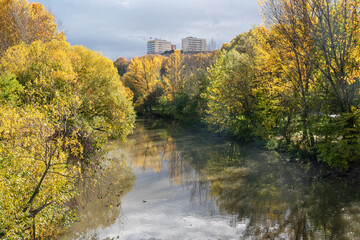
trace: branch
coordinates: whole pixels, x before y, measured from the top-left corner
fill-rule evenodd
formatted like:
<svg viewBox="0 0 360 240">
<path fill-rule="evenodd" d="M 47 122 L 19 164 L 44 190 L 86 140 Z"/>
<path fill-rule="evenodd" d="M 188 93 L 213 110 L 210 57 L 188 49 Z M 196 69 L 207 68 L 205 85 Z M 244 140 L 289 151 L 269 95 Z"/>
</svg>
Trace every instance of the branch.
<svg viewBox="0 0 360 240">
<path fill-rule="evenodd" d="M 35 198 L 38 194 L 40 190 L 41 185 L 46 176 L 48 172 L 48 166 L 47 166 L 41 178 L 32 195 L 30 199 L 27 203 L 24 209 L 23 208 L 23 212 L 26 212 L 33 202 Z"/>
<path fill-rule="evenodd" d="M 46 203 L 42 206 L 38 208 L 31 211 L 30 213 L 32 216 L 33 217 L 34 217 L 41 211 L 53 203 L 55 202 L 53 200 L 52 202 Z"/>
</svg>

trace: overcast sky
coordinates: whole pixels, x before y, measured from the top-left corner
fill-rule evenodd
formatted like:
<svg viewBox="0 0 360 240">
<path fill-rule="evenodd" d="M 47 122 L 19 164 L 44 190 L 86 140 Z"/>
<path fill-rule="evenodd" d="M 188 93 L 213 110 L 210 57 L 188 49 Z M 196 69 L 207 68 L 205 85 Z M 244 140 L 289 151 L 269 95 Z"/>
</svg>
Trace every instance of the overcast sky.
<svg viewBox="0 0 360 240">
<path fill-rule="evenodd" d="M 253 26 L 261 24 L 261 17 L 258 9 L 257 0 L 59 0 L 36 0 L 54 13 L 57 19 L 62 22 L 68 41 L 74 45 L 81 44 L 93 50 L 102 52 L 106 56 L 114 60 L 119 57 L 129 58 L 146 54 L 146 41 L 152 38 L 159 38 L 171 41 L 181 50 L 181 39 L 190 36 L 206 38 L 208 43 L 212 38 L 217 42 L 217 47 L 221 47 L 222 43 L 228 42 L 237 35 L 248 30 Z"/>
</svg>

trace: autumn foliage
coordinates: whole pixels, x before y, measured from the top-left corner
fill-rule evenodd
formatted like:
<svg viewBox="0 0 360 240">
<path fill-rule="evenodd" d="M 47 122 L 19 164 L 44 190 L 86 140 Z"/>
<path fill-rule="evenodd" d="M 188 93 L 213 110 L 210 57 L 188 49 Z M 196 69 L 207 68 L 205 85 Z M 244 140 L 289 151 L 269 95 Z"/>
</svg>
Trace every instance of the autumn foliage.
<svg viewBox="0 0 360 240">
<path fill-rule="evenodd" d="M 1 1 L 0 16 L 0 168 L 0 238 L 13 239 L 46 239 L 55 238 L 74 218 L 73 212 L 65 204 L 77 194 L 75 184 L 81 177 L 81 170 L 94 160 L 94 155 L 110 135 L 124 139 L 131 131 L 134 121 L 131 91 L 123 85 L 112 61 L 82 46 L 72 46 L 66 42 L 63 33 L 58 31 L 53 15 L 40 4 L 13 0 L 15 1 Z"/>
<path fill-rule="evenodd" d="M 262 142 L 269 148 L 291 153 L 292 159 L 319 160 L 332 167 L 345 170 L 359 165 L 360 127 L 360 63 L 359 0 L 269 0 L 259 1 L 265 23 L 237 36 L 220 50 L 190 55 L 175 51 L 169 57 L 148 55 L 127 60 L 121 57 L 114 63 L 100 54 L 80 46 L 70 46 L 54 20 L 54 16 L 39 3 L 29 3 L 24 0 L 0 0 L 0 239 L 55 238 L 74 218 L 65 203 L 75 195 L 75 183 L 81 176 L 81 169 L 91 162 L 95 153 L 110 136 L 124 138 L 131 132 L 135 118 L 133 105 L 139 114 L 153 114 L 177 120 L 183 123 L 205 124 L 212 130 L 241 140 Z"/>
<path fill-rule="evenodd" d="M 134 99 L 140 113 L 146 111 L 176 119 L 182 122 L 205 123 L 213 130 L 241 140 L 265 142 L 267 148 L 290 152 L 293 159 L 312 160 L 319 160 L 334 168 L 347 169 L 359 164 L 360 156 L 358 152 L 360 134 L 359 117 L 360 63 L 359 0 L 266 0 L 258 2 L 265 21 L 263 25 L 252 29 L 235 37 L 229 44 L 224 44 L 221 52 L 205 53 L 190 56 L 176 51 L 169 57 L 149 56 L 133 59 L 123 79 L 124 83 L 134 91 Z M 143 71 L 147 67 L 153 71 Z M 141 66 L 142 77 L 139 70 Z"/>
<path fill-rule="evenodd" d="M 38 40 L 45 42 L 55 39 L 60 40 L 66 40 L 63 32 L 58 31 L 58 26 L 55 21 L 54 17 L 50 12 L 46 11 L 43 5 L 39 3 L 29 3 L 23 0 L 1 0 L 0 5 L 0 56 L 10 47 L 22 42 L 28 44 L 34 41 Z"/>
<path fill-rule="evenodd" d="M 243 139 L 261 139 L 266 141 L 268 148 L 291 152 L 294 158 L 307 159 L 317 159 L 337 168 L 346 169 L 359 163 L 360 156 L 356 150 L 359 146 L 359 77 L 358 73 L 359 67 L 359 24 L 358 1 L 297 0 L 259 1 L 266 21 L 264 25 L 236 37 L 231 44 L 225 46 L 219 59 L 209 72 L 210 84 L 207 95 L 208 102 L 207 121 L 215 129 Z"/>
<path fill-rule="evenodd" d="M 193 55 L 185 55 L 176 49 L 169 57 L 149 55 L 142 57 L 133 58 L 130 62 L 127 71 L 122 78 L 124 84 L 130 88 L 134 94 L 134 101 L 138 114 L 145 113 L 157 114 L 161 116 L 179 120 L 188 123 L 192 123 L 199 122 L 206 106 L 201 96 L 204 92 L 208 83 L 207 74 L 207 69 L 211 67 L 219 53 L 218 51 L 204 53 L 200 53 Z"/>
</svg>

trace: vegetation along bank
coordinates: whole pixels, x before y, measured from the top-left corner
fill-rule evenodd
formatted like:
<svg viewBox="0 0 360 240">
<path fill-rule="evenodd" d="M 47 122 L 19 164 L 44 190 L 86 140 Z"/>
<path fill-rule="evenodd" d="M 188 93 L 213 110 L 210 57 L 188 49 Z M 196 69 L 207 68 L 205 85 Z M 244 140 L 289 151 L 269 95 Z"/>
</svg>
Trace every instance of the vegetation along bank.
<svg viewBox="0 0 360 240">
<path fill-rule="evenodd" d="M 168 58 L 150 55 L 135 58 L 130 61 L 120 58 L 114 63 L 122 75 L 122 82 L 134 92 L 134 106 L 138 113 L 151 113 L 172 118 L 182 122 L 206 124 L 213 130 L 236 138 L 240 140 L 265 142 L 268 148 L 289 152 L 296 158 L 323 162 L 331 167 L 343 170 L 358 167 L 360 158 L 359 145 L 360 135 L 359 116 L 359 106 L 360 42 L 358 1 L 343 1 L 309 0 L 303 1 L 270 0 L 259 2 L 265 21 L 263 25 L 252 29 L 235 37 L 230 44 L 224 44 L 221 50 L 189 56 L 176 51 Z"/>
<path fill-rule="evenodd" d="M 360 126 L 359 95 L 360 57 L 359 0 L 303 0 L 268 0 L 259 2 L 265 20 L 264 24 L 239 35 L 219 50 L 187 56 L 176 50 L 170 57 L 149 55 L 128 60 L 120 58 L 114 63 L 100 54 L 80 46 L 71 46 L 66 40 L 64 33 L 59 30 L 52 14 L 40 4 L 17 0 L 1 0 L 0 8 L 0 238 L 25 239 L 38 237 L 42 239 L 55 238 L 74 218 L 74 214 L 65 204 L 76 195 L 75 184 L 82 176 L 81 172 L 97 160 L 95 155 L 109 137 L 125 138 L 132 131 L 136 108 L 137 114 L 151 114 L 174 119 L 187 124 L 203 124 L 213 130 L 241 140 L 265 142 L 268 148 L 289 152 L 297 158 L 323 162 L 336 170 L 356 169 L 359 165 Z"/>
</svg>

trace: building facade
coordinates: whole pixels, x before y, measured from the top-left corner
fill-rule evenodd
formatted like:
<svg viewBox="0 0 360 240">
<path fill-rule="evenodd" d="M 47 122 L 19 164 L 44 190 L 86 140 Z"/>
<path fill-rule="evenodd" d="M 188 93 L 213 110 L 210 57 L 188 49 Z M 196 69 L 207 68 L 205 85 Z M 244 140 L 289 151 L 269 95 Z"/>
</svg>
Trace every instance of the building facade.
<svg viewBox="0 0 360 240">
<path fill-rule="evenodd" d="M 162 54 L 166 51 L 171 51 L 172 49 L 172 45 L 170 41 L 163 40 L 157 39 L 153 39 L 155 40 L 149 40 L 147 43 L 147 54 Z"/>
<path fill-rule="evenodd" d="M 193 37 L 187 37 L 183 39 L 182 40 L 182 49 L 184 53 L 189 52 L 201 52 L 206 51 L 206 39 L 197 38 Z"/>
</svg>

